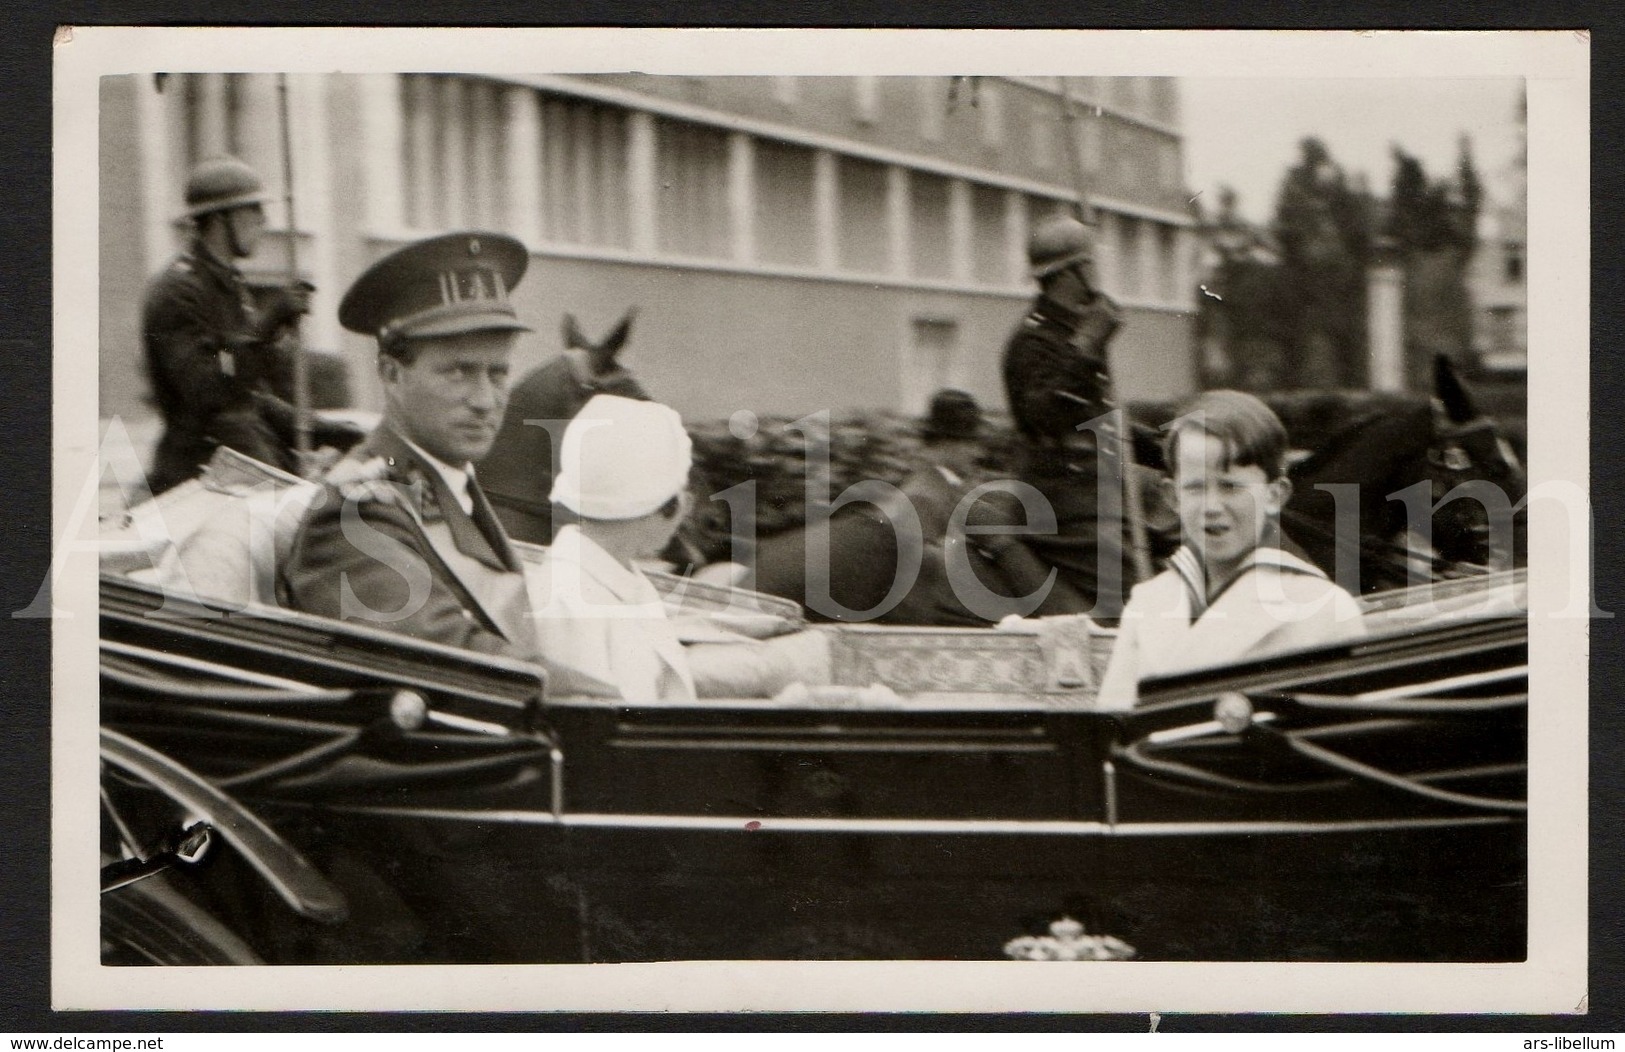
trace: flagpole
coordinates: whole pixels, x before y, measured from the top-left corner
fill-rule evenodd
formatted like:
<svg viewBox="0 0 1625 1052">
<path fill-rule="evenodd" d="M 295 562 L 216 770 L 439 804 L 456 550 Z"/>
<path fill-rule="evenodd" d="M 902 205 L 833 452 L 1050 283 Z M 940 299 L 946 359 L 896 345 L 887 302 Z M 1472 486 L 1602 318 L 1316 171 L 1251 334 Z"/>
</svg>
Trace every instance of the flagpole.
<svg viewBox="0 0 1625 1052">
<path fill-rule="evenodd" d="M 287 237 L 288 288 L 291 294 L 301 280 L 297 251 L 298 225 L 296 221 L 287 73 L 278 73 L 278 101 Z M 293 402 L 295 413 L 295 453 L 302 474 L 311 449 L 311 425 L 308 364 L 301 340 L 295 348 L 293 368 Z M 297 316 L 293 324 L 298 327 Z"/>
<path fill-rule="evenodd" d="M 1115 457 L 1122 475 L 1124 511 L 1128 526 L 1135 584 L 1146 580 L 1153 576 L 1141 492 L 1134 469 L 1133 446 L 1127 413 L 1120 405 L 1111 412 L 1113 425 L 1104 450 L 1108 457 Z M 1070 89 L 1066 76 L 1056 77 L 1061 111 L 1061 123 L 1069 157 L 1074 195 L 1073 211 L 1078 220 L 1092 227 L 1098 224 L 1090 198 L 1075 125 Z M 1106 371 L 1115 396 L 1115 382 L 1111 380 L 1110 361 L 1103 348 Z"/>
</svg>

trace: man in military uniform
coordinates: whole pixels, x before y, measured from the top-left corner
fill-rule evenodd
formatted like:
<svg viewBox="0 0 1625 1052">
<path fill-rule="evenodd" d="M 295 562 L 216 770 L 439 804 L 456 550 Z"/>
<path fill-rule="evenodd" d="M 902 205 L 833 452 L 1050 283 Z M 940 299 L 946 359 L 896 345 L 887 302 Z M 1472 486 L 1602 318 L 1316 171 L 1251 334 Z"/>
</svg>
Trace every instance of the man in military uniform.
<svg viewBox="0 0 1625 1052">
<path fill-rule="evenodd" d="M 293 406 L 273 392 L 291 371 L 289 351 L 278 346 L 287 328 L 309 309 L 309 286 L 302 283 L 274 294 L 260 310 L 234 261 L 252 256 L 265 228 L 262 181 L 250 167 L 233 157 L 202 161 L 191 174 L 185 192 L 187 215 L 195 226 L 191 244 L 150 284 L 142 310 L 146 366 L 154 397 L 165 423 L 148 481 L 154 495 L 195 476 L 220 445 L 284 470 L 298 471 L 299 465 L 293 452 L 296 416 Z M 347 425 L 319 425 L 315 439 L 343 446 L 356 438 Z"/>
<path fill-rule="evenodd" d="M 1127 450 L 1120 449 L 1107 358 L 1109 341 L 1121 325 L 1121 309 L 1095 284 L 1093 235 L 1087 225 L 1068 215 L 1054 215 L 1037 225 L 1027 246 L 1031 272 L 1041 292 L 1006 346 L 1002 368 L 1011 412 L 1025 446 L 1019 478 L 1047 499 L 1057 518 L 1053 534 L 975 533 L 972 542 L 978 555 L 994 564 L 1002 581 L 988 581 L 995 590 L 1014 596 L 1033 594 L 1057 570 L 1053 584 L 1036 614 L 1089 612 L 1108 621 L 1119 613 L 1129 584 L 1122 482 Z M 1027 512 L 1008 494 L 994 493 L 967 518 L 972 526 L 1025 525 Z M 1151 532 L 1160 536 L 1175 530 L 1170 508 L 1148 508 Z"/>
<path fill-rule="evenodd" d="M 508 296 L 529 265 L 524 245 L 506 235 L 457 233 L 413 244 L 379 260 L 350 287 L 339 307 L 341 325 L 377 338 L 385 407 L 381 425 L 331 474 L 328 489 L 303 520 L 284 569 L 284 598 L 297 609 L 343 620 L 355 620 L 453 647 L 540 662 L 519 557 L 475 478 L 475 465 L 490 449 L 507 408 L 510 359 L 517 333 L 529 330 L 518 318 Z M 594 693 L 593 684 L 576 684 L 577 692 Z"/>
</svg>

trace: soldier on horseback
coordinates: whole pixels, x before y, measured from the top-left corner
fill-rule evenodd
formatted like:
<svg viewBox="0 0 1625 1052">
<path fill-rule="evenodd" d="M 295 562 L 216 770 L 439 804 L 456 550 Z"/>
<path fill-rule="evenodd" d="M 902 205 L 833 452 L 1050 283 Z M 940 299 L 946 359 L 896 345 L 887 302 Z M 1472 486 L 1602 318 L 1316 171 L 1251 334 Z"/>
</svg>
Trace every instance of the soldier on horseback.
<svg viewBox="0 0 1625 1052">
<path fill-rule="evenodd" d="M 311 287 L 301 282 L 276 292 L 263 307 L 257 304 L 235 260 L 251 257 L 265 229 L 263 184 L 258 174 L 239 159 L 224 157 L 202 162 L 192 171 L 185 190 L 188 217 L 195 228 L 192 242 L 152 282 L 147 291 L 142 320 L 146 366 L 155 401 L 166 425 L 148 479 L 154 496 L 194 476 L 221 445 L 263 462 L 292 472 L 300 469 L 294 451 L 295 409 L 283 396 L 292 367 L 282 336 L 308 310 Z M 361 436 L 348 424 L 317 421 L 315 442 L 346 448 Z"/>
<path fill-rule="evenodd" d="M 996 569 L 997 580 L 983 580 L 996 591 L 1015 598 L 1048 589 L 1035 614 L 1091 613 L 1109 619 L 1121 612 L 1127 583 L 1122 473 L 1131 469 L 1117 435 L 1107 355 L 1109 342 L 1121 324 L 1121 310 L 1095 283 L 1093 234 L 1083 222 L 1060 213 L 1038 224 L 1028 243 L 1030 270 L 1041 291 L 1004 350 L 1003 374 L 1013 420 L 1024 442 L 1019 479 L 1045 497 L 1057 518 L 1053 534 L 1003 532 L 1026 524 L 1024 509 L 1010 492 L 992 492 L 970 514 L 973 551 Z M 1147 509 L 1148 526 L 1161 541 L 1173 532 L 1174 520 L 1168 508 L 1160 505 Z"/>
</svg>

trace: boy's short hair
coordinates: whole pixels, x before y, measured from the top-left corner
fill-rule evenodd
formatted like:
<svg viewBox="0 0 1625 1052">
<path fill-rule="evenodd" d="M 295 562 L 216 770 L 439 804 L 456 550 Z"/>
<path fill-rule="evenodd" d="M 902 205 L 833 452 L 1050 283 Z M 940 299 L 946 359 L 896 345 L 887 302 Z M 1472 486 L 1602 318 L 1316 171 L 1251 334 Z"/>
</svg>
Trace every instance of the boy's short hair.
<svg viewBox="0 0 1625 1052">
<path fill-rule="evenodd" d="M 1285 428 L 1276 414 L 1256 396 L 1239 391 L 1222 389 L 1205 392 L 1186 403 L 1177 417 L 1164 427 L 1163 452 L 1170 472 L 1174 470 L 1179 436 L 1184 430 L 1199 430 L 1222 442 L 1227 452 L 1225 467 L 1258 466 L 1271 482 L 1284 476 L 1287 439 Z"/>
</svg>

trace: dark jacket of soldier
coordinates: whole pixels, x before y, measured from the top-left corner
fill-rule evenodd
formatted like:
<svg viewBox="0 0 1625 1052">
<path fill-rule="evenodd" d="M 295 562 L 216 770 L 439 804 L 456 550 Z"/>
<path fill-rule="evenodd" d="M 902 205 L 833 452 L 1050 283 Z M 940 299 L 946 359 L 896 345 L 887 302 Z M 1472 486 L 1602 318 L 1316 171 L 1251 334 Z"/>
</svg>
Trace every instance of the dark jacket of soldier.
<svg viewBox="0 0 1625 1052">
<path fill-rule="evenodd" d="M 155 401 L 165 423 L 148 482 L 154 495 L 195 476 L 220 444 L 258 460 L 292 472 L 297 466 L 290 447 L 295 415 L 292 406 L 271 392 L 292 368 L 274 342 L 280 318 L 260 317 L 238 269 L 215 258 L 200 242 L 175 259 L 149 286 L 142 311 L 146 365 Z"/>
<path fill-rule="evenodd" d="M 1017 596 L 1033 590 L 1054 568 L 1057 578 L 1038 614 L 1090 612 L 1107 621 L 1117 616 L 1133 578 L 1125 560 L 1127 550 L 1121 485 L 1125 466 L 1111 421 L 1101 421 L 1094 430 L 1081 428 L 1115 409 L 1107 361 L 1107 345 L 1121 324 L 1121 311 L 1107 296 L 1098 293 L 1080 312 L 1040 295 L 1007 344 L 1003 364 L 1007 396 L 1016 428 L 1026 441 L 1019 475 L 1047 499 L 1058 520 L 1054 534 L 1029 534 L 993 554 L 1004 579 L 986 581 L 994 590 Z M 1148 530 L 1154 551 L 1166 550 L 1170 538 L 1177 538 L 1177 519 L 1161 500 L 1159 487 L 1141 482 Z M 1025 521 L 1019 510 L 994 503 L 971 517 L 973 522 Z"/>
<path fill-rule="evenodd" d="M 1122 322 L 1120 310 L 1108 297 L 1098 293 L 1092 303 L 1080 312 L 1040 295 L 1007 344 L 1002 366 L 1009 407 L 1019 432 L 1030 441 L 1050 445 L 1113 408 L 1106 352 L 1107 344 Z"/>
</svg>

